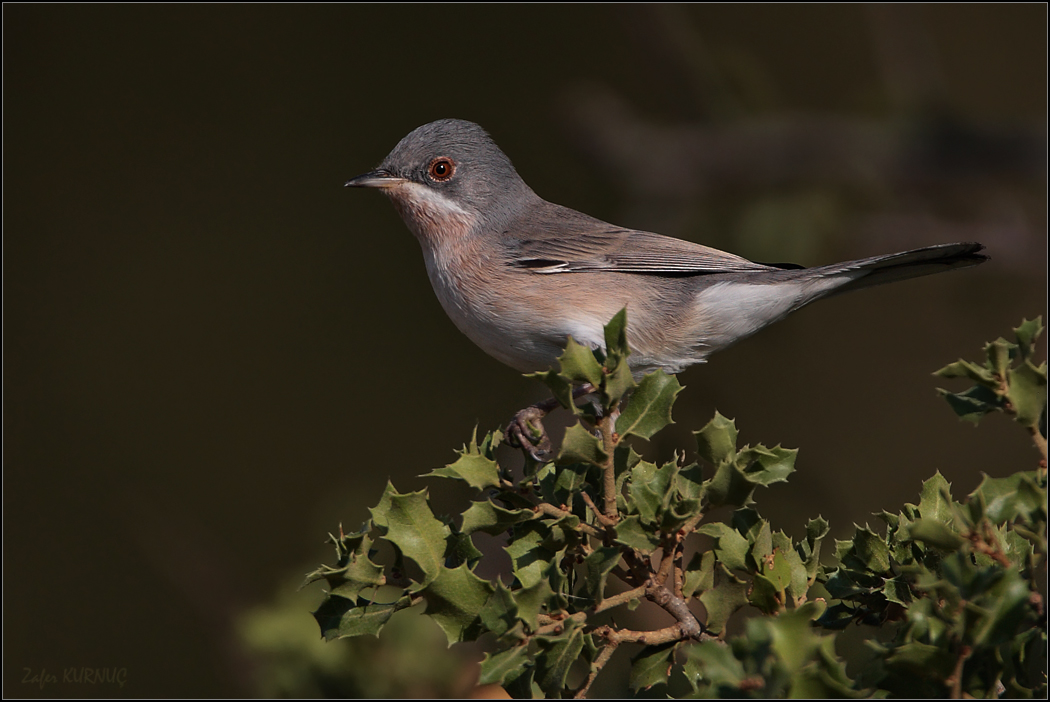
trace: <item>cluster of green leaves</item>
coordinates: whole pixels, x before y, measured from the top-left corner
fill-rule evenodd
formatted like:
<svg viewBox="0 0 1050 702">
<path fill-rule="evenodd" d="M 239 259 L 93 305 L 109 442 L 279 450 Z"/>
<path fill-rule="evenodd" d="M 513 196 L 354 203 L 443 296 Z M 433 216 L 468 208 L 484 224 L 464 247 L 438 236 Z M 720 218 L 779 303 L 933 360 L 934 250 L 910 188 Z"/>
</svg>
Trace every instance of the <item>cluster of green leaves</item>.
<svg viewBox="0 0 1050 702">
<path fill-rule="evenodd" d="M 944 378 L 968 378 L 976 383 L 964 392 L 954 393 L 941 389 L 937 391 L 942 394 L 959 417 L 976 424 L 984 416 L 994 411 L 1006 412 L 1036 436 L 1042 436 L 1044 451 L 1047 431 L 1046 399 L 1047 395 L 1047 366 L 1045 361 L 1037 366 L 1033 362 L 1036 341 L 1044 330 L 1040 316 L 1033 320 L 1023 320 L 1020 326 L 1014 329 L 1016 344 L 1001 337 L 985 346 L 985 362 L 981 364 L 961 359 L 942 368 L 934 374 Z"/>
<path fill-rule="evenodd" d="M 335 537 L 337 564 L 318 568 L 306 581 L 325 580 L 330 588 L 315 616 L 326 639 L 378 634 L 396 611 L 421 604 L 453 644 L 487 635 L 489 652 L 481 666 L 481 684 L 499 684 L 515 697 L 583 695 L 621 643 L 634 648 L 629 685 L 635 692 L 661 684 L 669 693 L 706 696 L 842 696 L 971 693 L 1045 694 L 1045 581 L 1036 585 L 1046 551 L 1046 469 L 983 482 L 964 505 L 952 500 L 948 483 L 938 475 L 925 484 L 918 506 L 880 515 L 887 527 L 884 537 L 865 527 L 829 554 L 820 550 L 830 527 L 823 519 L 811 519 L 800 542 L 773 528 L 753 507 L 756 488 L 785 480 L 794 469 L 796 450 L 739 445 L 735 423 L 719 414 L 695 434 L 697 462 L 679 457 L 660 465 L 642 459 L 628 439 L 648 439 L 671 422 L 671 407 L 681 387 L 675 378 L 658 371 L 635 381 L 627 364 L 626 319 L 622 311 L 607 327 L 605 352 L 569 342 L 557 370 L 535 375 L 576 418 L 552 460 L 537 460 L 524 450 L 525 464 L 518 476 L 499 460 L 500 432 L 472 439 L 454 462 L 427 475 L 465 482 L 478 494 L 456 519 L 433 514 L 426 491 L 401 494 L 390 484 L 360 531 Z M 1004 358 L 1018 358 L 1020 371 L 997 362 L 1003 409 L 1023 407 L 1026 420 L 1032 414 L 1023 379 L 1046 372 L 1029 361 L 1036 327 L 1022 325 L 1017 345 L 1002 345 Z M 851 679 L 835 651 L 836 632 L 852 621 L 880 627 L 866 665 Z M 508 582 L 483 580 L 474 570 L 484 556 L 471 539 L 478 532 L 501 538 L 512 568 Z M 663 608 L 675 624 L 656 629 L 619 626 L 609 618 L 615 608 L 622 622 L 643 598 Z M 745 607 L 760 615 L 746 622 L 744 634 L 727 641 L 726 630 L 734 614 Z M 573 389 L 587 385 L 596 399 L 579 407 L 573 403 Z"/>
</svg>

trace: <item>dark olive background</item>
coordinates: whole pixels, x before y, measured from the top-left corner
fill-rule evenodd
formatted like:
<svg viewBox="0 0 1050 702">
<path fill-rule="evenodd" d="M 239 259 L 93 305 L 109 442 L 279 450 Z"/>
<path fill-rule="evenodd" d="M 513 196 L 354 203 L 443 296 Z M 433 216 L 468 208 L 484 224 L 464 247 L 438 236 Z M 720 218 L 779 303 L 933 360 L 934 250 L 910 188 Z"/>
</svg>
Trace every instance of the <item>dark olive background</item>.
<svg viewBox="0 0 1050 702">
<path fill-rule="evenodd" d="M 668 227 L 623 204 L 622 180 L 588 158 L 568 127 L 576 98 L 596 86 L 615 92 L 644 119 L 670 124 L 698 116 L 683 105 L 683 71 L 640 31 L 649 10 L 624 6 L 4 6 L 4 693 L 8 696 L 223 696 L 252 694 L 233 635 L 234 617 L 329 556 L 324 533 L 363 522 L 389 476 L 401 490 L 440 487 L 414 477 L 449 461 L 475 425 L 493 429 L 543 390 L 474 348 L 448 321 L 431 291 L 417 245 L 384 197 L 341 187 L 345 180 L 374 166 L 412 128 L 436 118 L 462 117 L 484 125 L 540 195 L 610 221 L 733 247 L 730 234 Z M 775 526 L 798 536 L 806 519 L 822 512 L 840 537 L 879 510 L 915 500 L 922 481 L 939 468 L 965 495 L 986 472 L 997 476 L 1034 466 L 1034 454 L 1020 430 L 998 416 L 976 430 L 957 421 L 936 393 L 932 371 L 1046 310 L 1045 176 L 969 185 L 972 197 L 947 196 L 935 205 L 939 221 L 957 223 L 926 241 L 983 239 L 994 260 L 980 268 L 823 301 L 679 377 L 687 388 L 675 409 L 676 427 L 652 452 L 667 456 L 718 410 L 737 420 L 742 440 L 802 448 L 792 482 L 759 493 L 758 506 Z M 720 6 L 683 10 L 713 55 L 732 56 L 759 75 L 772 96 L 754 110 L 767 115 L 817 112 L 897 119 L 886 96 L 864 6 Z M 1046 127 L 1046 8 L 1041 5 L 941 5 L 914 11 L 939 65 L 945 110 L 982 124 Z M 127 685 L 24 684 L 24 674 L 79 667 L 127 669 Z M 799 264 L 877 253 L 854 230 Z M 769 192 L 740 192 L 704 203 L 732 224 Z M 983 220 L 973 201 L 1000 203 Z M 764 261 L 777 253 L 736 248 Z"/>
</svg>

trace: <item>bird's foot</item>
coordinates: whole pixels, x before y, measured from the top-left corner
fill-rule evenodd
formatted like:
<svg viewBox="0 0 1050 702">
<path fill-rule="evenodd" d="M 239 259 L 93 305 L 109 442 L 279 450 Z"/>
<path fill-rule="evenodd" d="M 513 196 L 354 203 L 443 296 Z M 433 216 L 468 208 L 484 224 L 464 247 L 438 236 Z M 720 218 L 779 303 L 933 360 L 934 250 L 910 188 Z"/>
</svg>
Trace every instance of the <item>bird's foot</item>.
<svg viewBox="0 0 1050 702">
<path fill-rule="evenodd" d="M 537 462 L 545 462 L 551 454 L 552 445 L 541 420 L 550 412 L 541 406 L 533 405 L 516 413 L 510 422 L 507 429 L 507 441 L 513 447 L 522 449 Z"/>
</svg>

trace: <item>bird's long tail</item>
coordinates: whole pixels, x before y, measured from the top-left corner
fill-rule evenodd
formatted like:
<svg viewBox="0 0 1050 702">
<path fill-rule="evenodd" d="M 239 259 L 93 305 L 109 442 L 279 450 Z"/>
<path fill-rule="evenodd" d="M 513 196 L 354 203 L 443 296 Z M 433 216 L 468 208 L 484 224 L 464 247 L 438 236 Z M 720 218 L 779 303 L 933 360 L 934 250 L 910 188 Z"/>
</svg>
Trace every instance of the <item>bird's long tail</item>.
<svg viewBox="0 0 1050 702">
<path fill-rule="evenodd" d="M 980 253 L 985 247 L 978 243 L 969 242 L 937 245 L 909 251 L 878 256 L 808 269 L 811 273 L 819 273 L 821 277 L 836 278 L 839 274 L 857 271 L 863 274 L 827 292 L 827 296 L 878 285 L 976 265 L 988 260 L 988 256 Z"/>
</svg>

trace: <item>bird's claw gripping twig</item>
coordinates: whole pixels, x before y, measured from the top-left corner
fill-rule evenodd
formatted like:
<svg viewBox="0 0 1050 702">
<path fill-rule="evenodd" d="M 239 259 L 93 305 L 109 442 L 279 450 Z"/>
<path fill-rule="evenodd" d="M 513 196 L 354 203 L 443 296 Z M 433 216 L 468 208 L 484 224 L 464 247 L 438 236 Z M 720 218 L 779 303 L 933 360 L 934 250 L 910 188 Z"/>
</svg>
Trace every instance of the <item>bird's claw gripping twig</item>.
<svg viewBox="0 0 1050 702">
<path fill-rule="evenodd" d="M 551 442 L 542 423 L 543 419 L 549 411 L 541 404 L 525 408 L 516 413 L 510 422 L 507 430 L 508 442 L 511 446 L 524 449 L 534 460 L 541 462 L 546 461 L 551 452 Z"/>
</svg>

